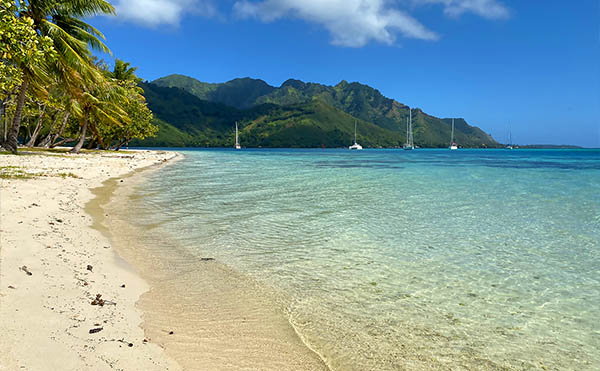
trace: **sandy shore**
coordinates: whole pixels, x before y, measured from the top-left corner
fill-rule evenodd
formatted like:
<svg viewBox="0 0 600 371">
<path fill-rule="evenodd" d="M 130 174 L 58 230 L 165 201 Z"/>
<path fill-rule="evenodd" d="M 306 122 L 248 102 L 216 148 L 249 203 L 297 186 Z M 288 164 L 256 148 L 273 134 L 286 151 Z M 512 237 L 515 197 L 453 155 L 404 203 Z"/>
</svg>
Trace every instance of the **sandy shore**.
<svg viewBox="0 0 600 371">
<path fill-rule="evenodd" d="M 162 348 L 145 338 L 144 331 L 140 328 L 141 314 L 135 305 L 141 294 L 149 289 L 148 285 L 117 255 L 106 236 L 92 227 L 93 219 L 84 212 L 84 207 L 94 196 L 91 190 L 111 178 L 123 176 L 135 170 L 154 165 L 160 166 L 180 155 L 173 152 L 124 151 L 117 153 L 91 153 L 74 156 L 61 154 L 0 155 L 1 188 L 0 198 L 0 370 L 177 370 L 181 367 L 166 354 Z M 91 305 L 99 293 L 104 305 Z"/>
<path fill-rule="evenodd" d="M 145 231 L 134 228 L 128 222 L 137 215 L 119 215 L 131 208 L 129 196 L 149 172 L 136 172 L 142 169 L 157 169 L 184 157 L 176 152 L 145 151 L 90 152 L 79 155 L 32 152 L 17 156 L 0 154 L 0 370 L 327 370 L 326 364 L 302 342 L 282 310 L 269 299 L 271 293 L 249 278 L 216 261 L 205 261 L 178 250 L 167 240 L 147 240 Z"/>
</svg>

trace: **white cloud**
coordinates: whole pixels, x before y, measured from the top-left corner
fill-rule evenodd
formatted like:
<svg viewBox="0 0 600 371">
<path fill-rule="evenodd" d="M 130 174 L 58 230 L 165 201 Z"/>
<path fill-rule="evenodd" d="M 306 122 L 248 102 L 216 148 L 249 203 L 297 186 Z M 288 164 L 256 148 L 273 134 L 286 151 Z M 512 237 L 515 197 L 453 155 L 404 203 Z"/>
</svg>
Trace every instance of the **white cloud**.
<svg viewBox="0 0 600 371">
<path fill-rule="evenodd" d="M 443 5 L 445 14 L 452 17 L 458 17 L 465 13 L 470 12 L 488 19 L 505 19 L 509 17 L 510 13 L 508 9 L 501 3 L 496 0 L 414 0 L 414 2 L 418 4 L 429 3 L 439 3 Z"/>
<path fill-rule="evenodd" d="M 468 12 L 490 19 L 500 19 L 509 17 L 509 10 L 497 0 L 238 0 L 234 5 L 234 12 L 237 16 L 245 18 L 252 17 L 268 22 L 288 17 L 299 19 L 321 25 L 330 32 L 333 44 L 345 46 L 360 47 L 372 41 L 393 45 L 398 35 L 408 38 L 427 40 L 436 40 L 440 37 L 406 12 L 401 7 L 410 8 L 410 2 L 413 6 L 421 6 L 429 4 L 443 4 L 445 15 L 452 17 L 457 17 Z"/>
<path fill-rule="evenodd" d="M 363 46 L 372 40 L 387 44 L 393 44 L 398 33 L 405 37 L 427 40 L 436 40 L 439 35 L 429 30 L 413 17 L 384 0 L 265 0 L 257 2 L 244 0 L 235 2 L 234 11 L 239 17 L 255 17 L 267 22 L 286 17 L 297 18 L 323 25 L 331 34 L 333 43 L 338 45 L 356 47 Z"/>
<path fill-rule="evenodd" d="M 321 26 L 330 33 L 332 43 L 339 46 L 361 47 L 371 42 L 376 42 L 391 45 L 400 37 L 427 40 L 438 40 L 439 35 L 410 15 L 409 11 L 421 6 L 434 5 L 441 6 L 445 15 L 456 19 L 467 12 L 489 19 L 504 19 L 510 16 L 509 10 L 498 0 L 234 0 L 227 3 L 234 2 L 233 12 L 236 17 L 247 18 L 256 18 L 265 22 L 288 18 L 300 19 Z M 216 5 L 217 0 L 112 0 L 119 19 L 153 27 L 164 25 L 177 26 L 185 15 L 198 15 L 206 17 L 219 17 Z"/>
<path fill-rule="evenodd" d="M 113 2 L 119 19 L 130 21 L 147 26 L 170 25 L 177 26 L 184 15 L 191 14 L 200 15 L 209 17 L 216 15 L 216 9 L 211 1 L 205 0 L 115 0 Z"/>
</svg>

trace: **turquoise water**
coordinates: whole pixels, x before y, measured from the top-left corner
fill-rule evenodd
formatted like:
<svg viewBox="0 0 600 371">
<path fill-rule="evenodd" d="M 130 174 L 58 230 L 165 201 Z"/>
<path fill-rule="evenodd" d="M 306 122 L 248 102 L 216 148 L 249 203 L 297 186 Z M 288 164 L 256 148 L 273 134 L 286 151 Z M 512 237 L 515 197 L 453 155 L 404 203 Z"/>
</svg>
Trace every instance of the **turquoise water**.
<svg viewBox="0 0 600 371">
<path fill-rule="evenodd" d="M 303 339 L 336 370 L 383 370 L 429 368 L 474 369 L 600 369 L 600 151 L 594 150 L 367 150 L 356 152 L 345 150 L 185 150 L 186 159 L 156 173 L 136 191 L 141 200 L 135 208 L 136 224 L 169 236 L 195 257 L 212 257 L 281 292 L 289 318 Z"/>
</svg>

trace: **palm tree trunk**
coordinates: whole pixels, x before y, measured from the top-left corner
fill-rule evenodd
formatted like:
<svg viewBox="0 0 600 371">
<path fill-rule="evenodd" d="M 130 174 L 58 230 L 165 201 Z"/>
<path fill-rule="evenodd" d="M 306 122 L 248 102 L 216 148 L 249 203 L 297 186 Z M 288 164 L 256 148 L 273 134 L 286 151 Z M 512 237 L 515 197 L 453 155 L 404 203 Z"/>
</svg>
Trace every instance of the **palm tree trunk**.
<svg viewBox="0 0 600 371">
<path fill-rule="evenodd" d="M 38 146 L 42 148 L 48 148 L 51 142 L 52 138 L 54 134 L 51 132 L 49 132 L 40 142 Z"/>
<path fill-rule="evenodd" d="M 89 150 L 94 149 L 94 148 L 97 144 L 97 139 L 94 137 L 93 136 L 89 143 L 87 147 L 85 147 Z"/>
<path fill-rule="evenodd" d="M 63 144 L 68 142 L 72 142 L 76 140 L 78 138 L 64 138 L 57 142 L 52 144 L 51 148 L 53 148 L 57 146 L 59 146 Z"/>
<path fill-rule="evenodd" d="M 106 147 L 102 138 L 94 124 L 92 123 L 89 127 L 90 131 L 93 133 L 94 137 L 94 142 L 96 142 L 98 146 L 99 145 L 101 149 L 106 149 Z"/>
<path fill-rule="evenodd" d="M 2 135 L 0 138 L 0 146 L 3 144 L 6 139 L 6 128 L 5 109 L 4 100 L 0 99 L 0 126 L 2 130 Z"/>
<path fill-rule="evenodd" d="M 88 120 L 87 113 L 84 117 L 84 124 L 82 128 L 81 133 L 79 140 L 75 146 L 71 149 L 70 153 L 75 153 L 75 154 L 79 153 L 85 141 L 86 134 L 88 125 Z"/>
<path fill-rule="evenodd" d="M 34 146 L 38 136 L 41 129 L 42 123 L 46 113 L 46 105 L 44 105 L 41 113 L 36 124 L 34 131 L 26 145 L 26 147 L 32 147 Z"/>
<path fill-rule="evenodd" d="M 17 104 L 15 114 L 8 132 L 7 138 L 3 145 L 6 149 L 15 154 L 17 153 L 18 141 L 18 135 L 22 118 L 22 114 L 29 82 L 28 77 L 25 75 L 19 91 L 19 95 L 17 100 Z"/>
<path fill-rule="evenodd" d="M 56 143 L 58 139 L 63 133 L 66 127 L 68 120 L 70 116 L 70 112 L 68 110 L 65 114 L 60 130 L 55 134 L 51 137 L 50 141 L 46 146 L 45 144 L 45 148 L 53 148 L 59 144 Z"/>
<path fill-rule="evenodd" d="M 38 147 L 44 148 L 48 148 L 54 136 L 58 129 L 56 129 L 56 123 L 53 122 L 50 126 L 50 129 L 46 136 L 39 142 Z M 57 121 L 56 119 L 59 115 L 59 111 L 53 116 L 53 121 Z"/>
<path fill-rule="evenodd" d="M 120 142 L 119 143 L 114 150 L 117 151 L 119 151 L 121 147 L 127 143 L 128 141 L 129 140 L 124 140 Z"/>
</svg>

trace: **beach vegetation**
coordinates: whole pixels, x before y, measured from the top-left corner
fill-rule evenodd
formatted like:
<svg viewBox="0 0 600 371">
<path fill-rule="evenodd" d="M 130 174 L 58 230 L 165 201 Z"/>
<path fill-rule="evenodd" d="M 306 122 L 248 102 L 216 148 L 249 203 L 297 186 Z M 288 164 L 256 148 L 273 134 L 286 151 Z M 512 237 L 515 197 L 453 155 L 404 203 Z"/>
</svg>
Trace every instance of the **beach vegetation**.
<svg viewBox="0 0 600 371">
<path fill-rule="evenodd" d="M 25 171 L 21 168 L 16 166 L 2 166 L 0 169 L 0 179 L 29 179 L 33 178 L 37 176 L 37 174 L 29 173 Z"/>
<path fill-rule="evenodd" d="M 143 91 L 138 85 L 141 80 L 135 74 L 136 69 L 126 62 L 117 59 L 113 69 L 109 70 L 105 63 L 96 59 L 92 52 L 97 51 L 110 54 L 102 33 L 85 21 L 93 16 L 114 14 L 114 9 L 110 2 L 103 0 L 32 0 L 26 1 L 0 0 L 0 145 L 10 153 L 17 154 L 19 138 L 26 147 L 53 148 L 62 145 L 73 145 L 71 153 L 78 153 L 84 148 L 117 149 L 135 138 L 142 139 L 155 134 L 158 128 L 152 124 L 153 117 L 145 102 Z"/>
<path fill-rule="evenodd" d="M 71 172 L 66 172 L 68 173 L 61 172 L 63 173 L 59 173 L 56 175 L 64 179 L 68 177 L 68 178 L 81 179 L 81 177 Z"/>
</svg>

